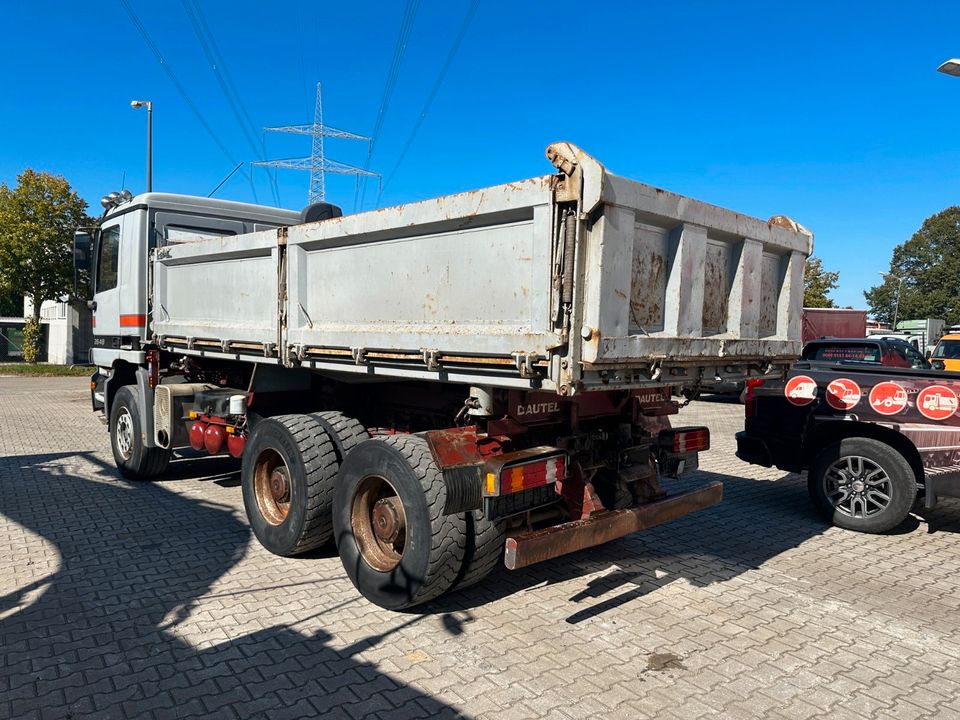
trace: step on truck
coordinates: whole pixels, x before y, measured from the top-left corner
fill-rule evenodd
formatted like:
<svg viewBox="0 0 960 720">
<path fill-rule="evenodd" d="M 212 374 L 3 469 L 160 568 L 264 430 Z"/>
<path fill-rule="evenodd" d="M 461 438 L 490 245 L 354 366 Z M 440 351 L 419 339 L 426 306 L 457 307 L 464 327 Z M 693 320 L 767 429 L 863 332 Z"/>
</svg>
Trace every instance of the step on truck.
<svg viewBox="0 0 960 720">
<path fill-rule="evenodd" d="M 877 534 L 898 527 L 912 510 L 933 508 L 940 497 L 960 497 L 960 375 L 928 368 L 924 359 L 916 350 L 914 367 L 893 367 L 872 362 L 880 351 L 868 347 L 870 339 L 860 342 L 860 360 L 854 360 L 854 341 L 835 341 L 832 356 L 849 359 L 799 361 L 785 379 L 748 379 L 745 400 L 745 429 L 737 435 L 739 457 L 746 462 L 796 472 L 808 471 L 808 490 L 814 505 L 826 519 L 841 528 Z"/>
<path fill-rule="evenodd" d="M 799 350 L 803 269 L 813 236 L 785 216 L 763 221 L 619 177 L 572 144 L 558 142 L 547 149 L 555 174 L 350 216 L 322 203 L 296 213 L 243 204 L 157 193 L 108 195 L 100 227 L 77 235 L 78 270 L 90 269 L 95 317 L 93 408 L 106 417 L 117 467 L 127 479 L 161 478 L 174 450 L 184 448 L 241 458 L 242 499 L 255 537 L 271 552 L 288 557 L 334 541 L 349 578 L 364 596 L 385 608 L 402 609 L 483 580 L 500 560 L 511 570 L 593 546 L 685 515 L 721 501 L 721 483 L 672 494 L 669 480 L 697 467 L 698 453 L 710 447 L 706 427 L 672 427 L 670 419 L 704 381 L 782 375 Z"/>
</svg>

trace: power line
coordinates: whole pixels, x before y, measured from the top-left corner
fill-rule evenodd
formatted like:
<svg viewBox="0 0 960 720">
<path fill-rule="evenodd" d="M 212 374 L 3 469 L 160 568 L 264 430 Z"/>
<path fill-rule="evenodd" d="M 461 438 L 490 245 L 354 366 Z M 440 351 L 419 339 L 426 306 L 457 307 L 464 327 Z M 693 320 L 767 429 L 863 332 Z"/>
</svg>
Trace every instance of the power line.
<svg viewBox="0 0 960 720">
<path fill-rule="evenodd" d="M 132 8 L 127 0 L 120 0 L 121 4 L 145 42 L 177 90 L 188 107 L 217 146 L 232 164 L 236 165 L 237 161 L 219 138 L 190 97 L 172 69 L 166 62 L 158 47 L 141 21 Z M 250 180 L 255 202 L 257 201 L 256 191 L 249 173 L 244 173 Z"/>
<path fill-rule="evenodd" d="M 260 159 L 265 159 L 265 149 L 262 141 L 258 143 L 256 136 L 256 129 L 234 84 L 211 31 L 196 0 L 181 0 L 195 34 L 208 61 L 215 77 L 239 125 L 254 153 Z M 279 195 L 275 179 L 267 172 L 275 205 L 279 206 Z"/>
<path fill-rule="evenodd" d="M 409 36 L 419 5 L 419 0 L 407 0 L 393 54 L 389 68 L 368 149 L 367 157 L 364 164 L 364 169 L 369 169 L 372 158 L 385 118 L 396 83 Z M 360 196 L 360 206 L 362 207 L 366 191 L 365 181 Z M 355 193 L 354 208 L 357 209 L 357 197 Z"/>
<path fill-rule="evenodd" d="M 378 193 L 377 206 L 379 207 L 383 193 L 401 166 L 418 133 L 420 128 L 432 105 L 466 34 L 479 5 L 479 0 L 473 0 L 462 22 L 456 37 L 440 70 L 429 95 L 413 128 L 407 139 L 398 159 Z"/>
</svg>

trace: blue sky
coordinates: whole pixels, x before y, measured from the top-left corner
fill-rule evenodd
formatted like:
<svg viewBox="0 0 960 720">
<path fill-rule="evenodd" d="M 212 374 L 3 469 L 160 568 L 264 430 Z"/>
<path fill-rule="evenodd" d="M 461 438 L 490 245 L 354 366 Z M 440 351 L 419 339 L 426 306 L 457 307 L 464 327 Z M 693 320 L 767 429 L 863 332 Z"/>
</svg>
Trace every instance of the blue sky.
<svg viewBox="0 0 960 720">
<path fill-rule="evenodd" d="M 419 133 L 383 195 L 382 204 L 393 204 L 551 172 L 542 150 L 561 138 L 581 145 L 619 174 L 764 218 L 787 213 L 816 234 L 816 254 L 841 275 L 838 303 L 863 308 L 862 290 L 879 281 L 894 246 L 908 238 L 927 215 L 960 201 L 960 80 L 934 72 L 942 60 L 960 56 L 960 4 L 939 2 L 754 3 L 644 2 L 601 4 L 482 1 Z M 0 47 L 0 181 L 11 183 L 25 166 L 62 173 L 96 210 L 99 196 L 124 184 L 136 193 L 144 188 L 145 113 L 128 107 L 134 97 L 154 101 L 154 189 L 206 195 L 234 166 L 195 118 L 134 27 L 119 0 L 87 3 L 40 1 L 5 5 L 5 35 Z M 405 2 L 210 2 L 200 6 L 247 113 L 257 127 L 311 121 L 314 83 L 323 81 L 326 122 L 365 135 L 373 130 Z M 394 169 L 471 2 L 421 0 L 370 168 L 386 175 Z M 241 162 L 255 157 L 209 66 L 182 3 L 129 0 L 179 81 L 232 157 Z M 299 208 L 306 203 L 307 174 L 281 170 L 277 179 L 282 205 Z M 264 141 L 271 158 L 308 155 L 308 138 L 269 134 Z M 326 154 L 344 163 L 364 164 L 366 144 L 330 139 Z M 353 178 L 328 177 L 328 199 L 351 211 L 356 196 Z M 238 173 L 218 193 L 219 197 L 253 201 L 254 188 Z M 260 202 L 273 202 L 267 175 L 255 169 L 254 187 Z M 373 188 L 366 193 L 366 208 L 377 199 Z"/>
</svg>

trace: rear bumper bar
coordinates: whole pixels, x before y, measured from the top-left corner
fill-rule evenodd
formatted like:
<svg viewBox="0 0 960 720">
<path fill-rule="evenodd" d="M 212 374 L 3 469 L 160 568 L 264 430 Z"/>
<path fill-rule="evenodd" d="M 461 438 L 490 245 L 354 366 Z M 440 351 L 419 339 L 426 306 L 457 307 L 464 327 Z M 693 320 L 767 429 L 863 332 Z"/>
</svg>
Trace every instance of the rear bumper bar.
<svg viewBox="0 0 960 720">
<path fill-rule="evenodd" d="M 702 488 L 632 508 L 600 512 L 585 520 L 572 521 L 563 524 L 510 537 L 506 541 L 505 565 L 509 569 L 516 569 L 604 543 L 633 533 L 672 521 L 686 515 L 719 503 L 723 495 L 723 482 L 714 482 Z"/>
</svg>

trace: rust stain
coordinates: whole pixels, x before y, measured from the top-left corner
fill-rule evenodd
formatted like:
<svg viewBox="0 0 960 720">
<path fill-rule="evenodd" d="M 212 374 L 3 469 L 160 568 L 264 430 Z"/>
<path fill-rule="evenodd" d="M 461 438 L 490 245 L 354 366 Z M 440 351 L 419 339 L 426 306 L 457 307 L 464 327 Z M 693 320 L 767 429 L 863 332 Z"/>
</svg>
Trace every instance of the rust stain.
<svg viewBox="0 0 960 720">
<path fill-rule="evenodd" d="M 706 247 L 704 286 L 703 317 L 703 328 L 719 331 L 725 331 L 728 309 L 727 264 L 727 255 L 723 247 L 711 244 Z"/>
<path fill-rule="evenodd" d="M 631 310 L 631 318 L 634 324 L 642 328 L 662 325 L 663 319 L 662 301 L 665 289 L 665 262 L 663 257 L 654 251 L 644 255 L 636 255 L 633 260 L 630 304 Z"/>
</svg>

